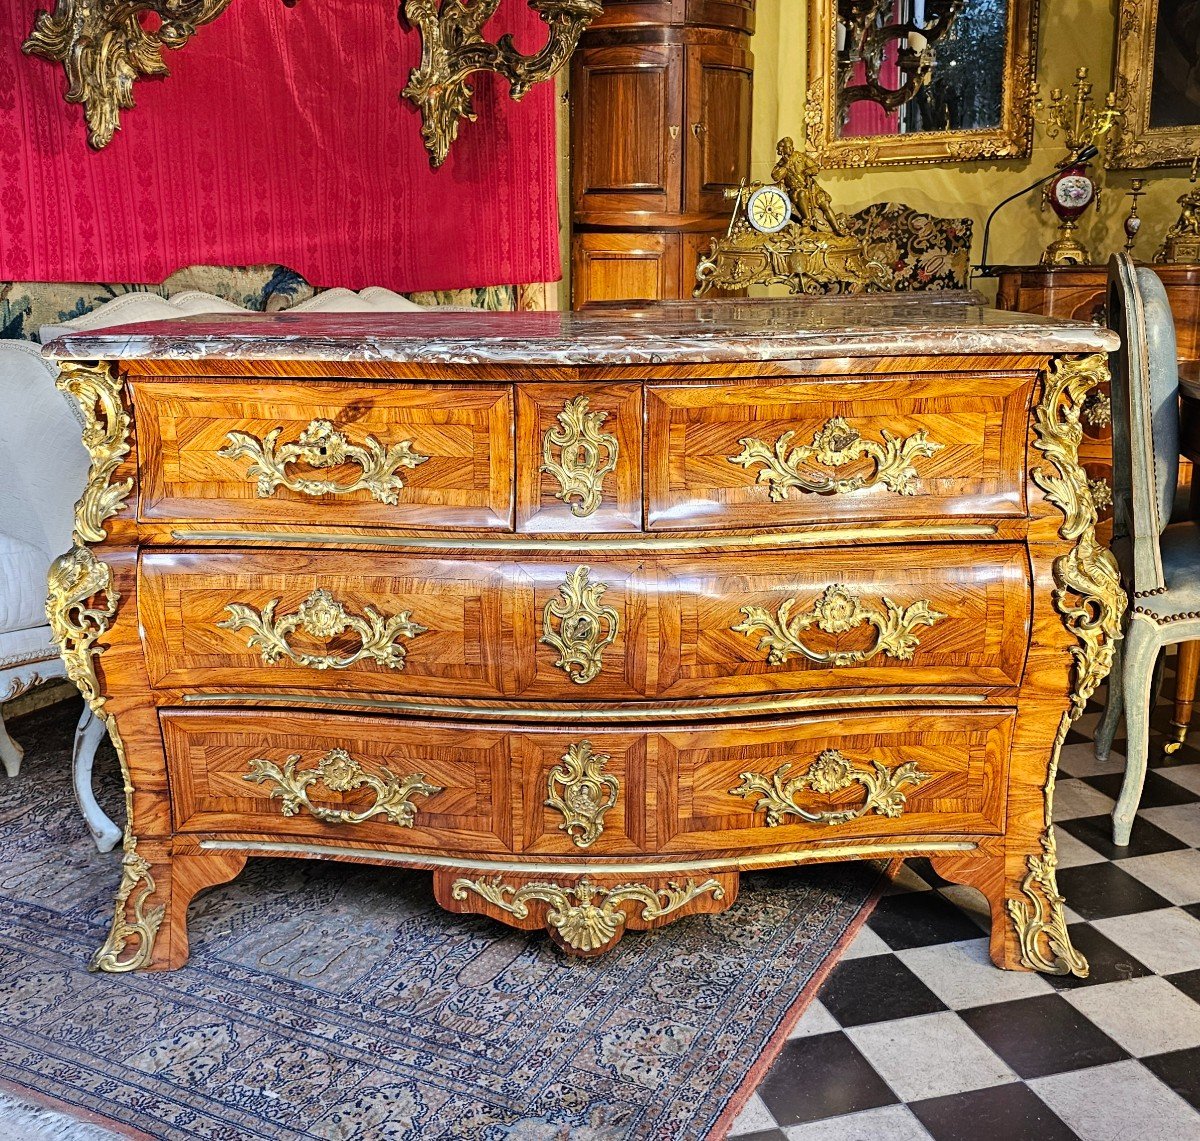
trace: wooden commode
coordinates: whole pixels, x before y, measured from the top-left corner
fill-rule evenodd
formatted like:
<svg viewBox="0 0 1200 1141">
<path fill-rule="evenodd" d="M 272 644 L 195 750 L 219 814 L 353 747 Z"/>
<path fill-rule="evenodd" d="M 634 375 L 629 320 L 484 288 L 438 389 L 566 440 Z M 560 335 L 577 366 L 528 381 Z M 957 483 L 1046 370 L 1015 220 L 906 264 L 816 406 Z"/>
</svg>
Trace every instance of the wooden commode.
<svg viewBox="0 0 1200 1141">
<path fill-rule="evenodd" d="M 112 932 L 92 965 L 105 971 L 177 967 L 187 960 L 186 906 L 198 890 L 232 879 L 253 854 L 343 859 L 430 870 L 440 905 L 549 933 L 569 953 L 602 953 L 625 932 L 731 906 L 741 871 L 823 860 L 929 855 L 941 876 L 982 889 L 992 908 L 991 956 L 1001 966 L 1086 974 L 1065 927 L 1050 818 L 1057 755 L 1070 723 L 1108 669 L 1123 602 L 1113 557 L 1094 540 L 1095 509 L 1077 458 L 1081 407 L 1106 374 L 1110 334 L 1087 325 L 992 311 L 944 294 L 926 298 L 688 303 L 597 313 L 199 318 L 72 335 L 50 347 L 87 416 L 92 477 L 79 504 L 74 548 L 52 570 L 50 614 L 72 677 L 110 729 L 128 779 L 129 828 Z"/>
</svg>

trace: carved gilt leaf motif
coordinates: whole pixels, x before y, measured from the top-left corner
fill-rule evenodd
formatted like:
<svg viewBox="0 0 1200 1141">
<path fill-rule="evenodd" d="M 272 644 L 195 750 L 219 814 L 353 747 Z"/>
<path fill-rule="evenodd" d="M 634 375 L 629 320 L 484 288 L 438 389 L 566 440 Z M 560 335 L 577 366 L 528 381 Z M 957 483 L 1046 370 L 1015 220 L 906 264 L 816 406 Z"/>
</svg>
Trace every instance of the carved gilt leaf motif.
<svg viewBox="0 0 1200 1141">
<path fill-rule="evenodd" d="M 918 785 L 929 779 L 930 775 L 919 770 L 916 762 L 906 762 L 891 770 L 874 760 L 871 770 L 855 768 L 852 761 L 838 750 L 825 750 L 801 773 L 789 777 L 792 767 L 790 761 L 780 765 L 773 774 L 746 772 L 741 774 L 741 785 L 729 791 L 731 795 L 746 797 L 759 796 L 756 811 L 766 811 L 767 827 L 776 827 L 784 823 L 787 816 L 796 816 L 808 822 L 837 826 L 873 813 L 892 818 L 900 817 L 907 803 L 903 785 Z M 796 804 L 796 795 L 805 789 L 828 796 L 854 786 L 859 783 L 866 791 L 865 801 L 856 808 L 813 813 Z"/>
<path fill-rule="evenodd" d="M 925 430 L 921 429 L 902 440 L 884 428 L 881 443 L 863 438 L 857 429 L 842 417 L 828 419 L 813 437 L 811 444 L 792 445 L 796 432 L 784 432 L 772 446 L 759 438 L 745 437 L 738 441 L 743 450 L 728 461 L 746 469 L 761 464 L 756 483 L 769 483 L 769 497 L 772 502 L 785 502 L 791 490 L 827 495 L 850 494 L 879 484 L 899 495 L 915 495 L 918 473 L 912 461 L 932 456 L 945 445 L 929 440 Z M 815 468 L 814 464 L 836 470 L 865 457 L 873 461 L 873 471 L 841 479 Z"/>
<path fill-rule="evenodd" d="M 604 831 L 604 815 L 616 805 L 620 787 L 617 777 L 604 774 L 604 767 L 611 758 L 607 754 L 596 754 L 590 741 L 585 740 L 571 745 L 563 755 L 560 764 L 551 769 L 548 778 L 548 797 L 544 804 L 560 812 L 564 818 L 559 828 L 567 833 L 578 848 L 588 848 Z"/>
<path fill-rule="evenodd" d="M 405 483 L 397 473 L 401 469 L 413 469 L 430 458 L 414 451 L 410 439 L 387 447 L 373 435 L 368 435 L 361 446 L 354 444 L 327 419 L 311 420 L 295 442 L 278 444 L 283 428 L 277 426 L 260 439 L 244 431 L 227 432 L 228 443 L 216 453 L 226 459 L 250 458 L 252 462 L 245 475 L 256 479 L 259 497 L 269 498 L 280 487 L 311 497 L 349 494 L 366 490 L 379 502 L 394 506 Z M 328 469 L 352 463 L 361 468 L 361 476 L 350 482 L 298 477 L 289 474 L 286 468 L 301 461 L 314 469 Z"/>
<path fill-rule="evenodd" d="M 543 614 L 543 635 L 538 642 L 552 647 L 559 655 L 554 665 L 565 672 L 575 684 L 586 684 L 598 676 L 603 667 L 603 653 L 615 640 L 619 632 L 620 620 L 618 612 L 610 606 L 601 604 L 601 598 L 608 588 L 604 583 L 590 581 L 590 567 L 581 566 L 568 574 L 564 583 L 559 589 L 561 597 L 547 602 Z"/>
<path fill-rule="evenodd" d="M 344 749 L 336 748 L 323 755 L 314 768 L 296 769 L 302 758 L 300 754 L 288 755 L 282 767 L 261 756 L 250 760 L 250 772 L 242 778 L 253 783 L 274 783 L 270 797 L 280 799 L 282 815 L 294 817 L 303 808 L 320 821 L 353 825 L 361 824 L 381 815 L 399 827 L 412 827 L 417 811 L 410 798 L 416 795 L 430 797 L 445 790 L 429 783 L 423 773 L 400 778 L 386 767 L 381 767 L 379 776 L 370 773 Z M 374 792 L 376 801 L 363 811 L 331 808 L 311 802 L 308 790 L 318 781 L 334 792 L 347 792 L 366 787 Z"/>
<path fill-rule="evenodd" d="M 599 430 L 608 418 L 607 413 L 589 411 L 589 399 L 584 395 L 568 401 L 557 417 L 558 424 L 545 432 L 543 443 L 543 464 L 539 470 L 552 476 L 559 483 L 560 489 L 554 496 L 563 502 L 578 501 L 570 504 L 573 516 L 584 518 L 594 513 L 601 505 L 605 477 L 616 469 L 620 447 L 616 436 Z"/>
<path fill-rule="evenodd" d="M 627 917 L 622 905 L 629 902 L 640 906 L 640 918 L 647 922 L 669 915 L 701 895 L 711 894 L 716 901 L 723 898 L 724 890 L 714 878 L 698 883 L 693 879 L 656 889 L 643 884 L 631 883 L 609 888 L 600 887 L 586 877 L 570 888 L 551 883 L 534 882 L 518 886 L 504 883 L 500 875 L 490 879 L 458 879 L 452 886 L 451 893 L 454 900 L 464 901 L 470 892 L 521 920 L 529 917 L 529 902 L 547 903 L 546 926 L 566 946 L 585 953 L 598 952 L 614 942 L 624 927 Z"/>
<path fill-rule="evenodd" d="M 783 602 L 774 615 L 763 607 L 747 606 L 741 609 L 744 620 L 730 629 L 749 637 L 761 633 L 757 649 L 768 651 L 767 664 L 780 666 L 796 655 L 814 662 L 843 666 L 861 664 L 881 654 L 900 660 L 911 660 L 919 642 L 916 631 L 920 626 L 931 627 L 947 616 L 933 609 L 926 599 L 902 608 L 889 598 L 882 598 L 883 611 L 865 607 L 860 598 L 843 585 L 835 584 L 828 587 L 807 611 L 792 614 L 800 599 L 794 597 Z M 873 626 L 877 632 L 874 644 L 866 650 L 838 651 L 821 651 L 813 648 L 801 635 L 814 627 L 827 634 L 837 635 L 865 625 Z"/>
<path fill-rule="evenodd" d="M 408 611 L 388 617 L 368 604 L 362 616 L 350 613 L 327 589 L 315 589 L 291 614 L 276 615 L 281 598 L 272 599 L 259 611 L 246 603 L 234 602 L 225 606 L 231 617 L 217 623 L 219 627 L 235 631 L 248 627 L 252 632 L 247 644 L 250 648 L 259 648 L 265 664 L 276 664 L 287 658 L 299 665 L 319 670 L 347 668 L 361 661 L 368 660 L 395 670 L 404 670 L 408 649 L 400 642 L 427 632 L 427 628 L 413 621 Z M 351 630 L 360 640 L 359 649 L 349 653 L 315 653 L 295 648 L 289 640 L 298 629 L 313 638 L 330 639 Z"/>
</svg>

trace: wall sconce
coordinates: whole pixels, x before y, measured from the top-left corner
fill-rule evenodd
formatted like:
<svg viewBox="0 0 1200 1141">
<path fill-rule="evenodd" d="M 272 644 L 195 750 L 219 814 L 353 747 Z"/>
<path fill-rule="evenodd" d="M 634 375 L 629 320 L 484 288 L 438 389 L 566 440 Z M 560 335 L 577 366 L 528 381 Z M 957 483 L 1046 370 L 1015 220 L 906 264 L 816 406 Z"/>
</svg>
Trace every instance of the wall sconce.
<svg viewBox="0 0 1200 1141">
<path fill-rule="evenodd" d="M 133 85 L 140 77 L 169 75 L 161 49 L 181 49 L 201 25 L 212 22 L 226 10 L 233 0 L 56 0 L 53 12 L 40 12 L 23 51 L 63 65 L 68 81 L 67 102 L 83 104 L 90 145 L 99 150 L 108 144 L 120 126 L 120 113 L 134 106 Z M 457 136 L 460 119 L 475 120 L 469 76 L 476 71 L 493 71 L 508 80 L 512 97 L 519 100 L 533 85 L 552 78 L 572 55 L 584 30 L 602 11 L 601 0 L 527 0 L 548 27 L 548 41 L 541 51 L 529 56 L 520 53 L 506 34 L 495 45 L 484 38 L 482 30 L 494 14 L 501 0 L 404 0 L 403 16 L 422 36 L 422 57 L 401 94 L 414 102 L 422 113 L 422 134 L 433 169 L 441 166 Z M 142 18 L 150 13 L 162 22 L 154 31 L 143 26 Z M 297 0 L 282 0 L 290 8 Z"/>
</svg>

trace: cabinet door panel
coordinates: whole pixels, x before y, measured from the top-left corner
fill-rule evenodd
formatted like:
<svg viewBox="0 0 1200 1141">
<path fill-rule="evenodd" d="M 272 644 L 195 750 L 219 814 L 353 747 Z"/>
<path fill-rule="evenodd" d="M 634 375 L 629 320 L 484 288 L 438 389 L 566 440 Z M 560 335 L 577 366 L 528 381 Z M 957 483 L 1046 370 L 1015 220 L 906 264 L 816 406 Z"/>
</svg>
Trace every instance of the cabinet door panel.
<svg viewBox="0 0 1200 1141">
<path fill-rule="evenodd" d="M 752 56 L 749 52 L 712 45 L 689 48 L 687 60 L 687 94 L 688 117 L 685 145 L 685 212 L 727 215 L 732 207 L 725 197 L 726 189 L 736 188 L 742 179 L 749 176 L 753 87 Z"/>
<path fill-rule="evenodd" d="M 672 299 L 680 296 L 680 235 L 647 232 L 637 233 L 581 232 L 575 235 L 573 246 L 573 303 L 576 310 L 592 302 Z"/>
</svg>

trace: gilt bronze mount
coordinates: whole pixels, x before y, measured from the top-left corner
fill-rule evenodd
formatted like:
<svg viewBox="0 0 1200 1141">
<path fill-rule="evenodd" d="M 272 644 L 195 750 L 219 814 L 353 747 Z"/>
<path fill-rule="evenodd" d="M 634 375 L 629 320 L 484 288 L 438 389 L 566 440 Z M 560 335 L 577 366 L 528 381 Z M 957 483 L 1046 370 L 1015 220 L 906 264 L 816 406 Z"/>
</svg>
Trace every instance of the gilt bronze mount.
<svg viewBox="0 0 1200 1141">
<path fill-rule="evenodd" d="M 546 46 L 530 56 L 518 51 L 507 34 L 494 44 L 483 35 L 501 0 L 404 0 L 402 19 L 422 36 L 422 57 L 401 94 L 419 107 L 423 118 L 422 134 L 433 169 L 442 166 L 458 133 L 460 119 L 476 120 L 468 77 L 476 71 L 492 71 L 507 79 L 513 99 L 521 99 L 534 85 L 552 78 L 569 59 L 586 27 L 603 11 L 599 0 L 527 0 L 549 29 Z M 169 72 L 162 58 L 162 48 L 180 49 L 200 27 L 223 15 L 233 0 L 55 0 L 53 12 L 40 11 L 23 51 L 62 65 L 69 81 L 65 101 L 83 104 L 90 145 L 99 150 L 108 145 L 121 125 L 120 112 L 134 108 L 133 85 L 142 76 L 165 77 Z M 162 24 L 152 30 L 142 22 L 145 15 L 157 16 Z M 298 0 L 282 0 L 290 8 Z"/>
</svg>

